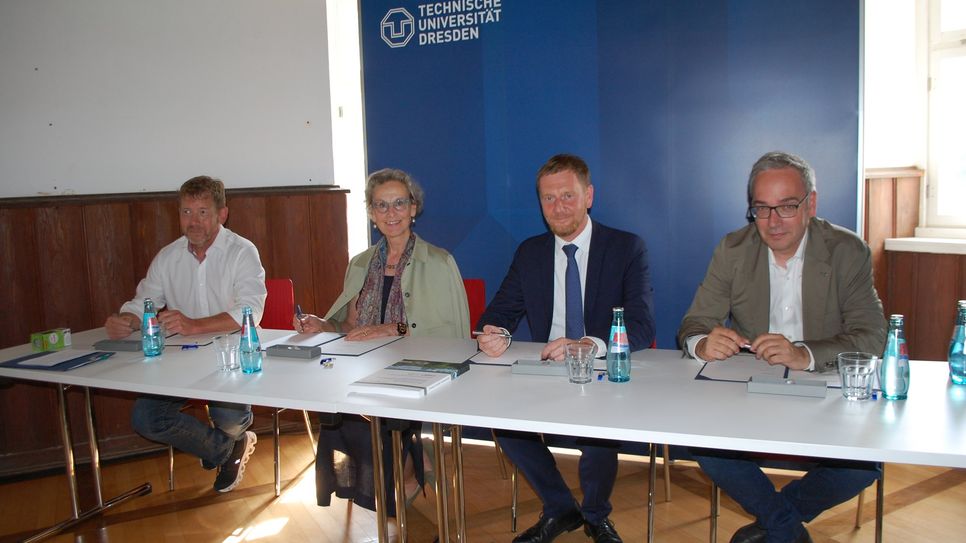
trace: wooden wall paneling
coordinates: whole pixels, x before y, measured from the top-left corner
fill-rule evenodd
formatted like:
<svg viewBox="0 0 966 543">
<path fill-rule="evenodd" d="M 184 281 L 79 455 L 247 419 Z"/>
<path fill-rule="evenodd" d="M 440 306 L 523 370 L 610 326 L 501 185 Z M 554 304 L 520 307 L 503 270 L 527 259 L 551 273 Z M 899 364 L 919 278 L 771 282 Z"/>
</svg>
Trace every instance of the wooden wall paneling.
<svg viewBox="0 0 966 543">
<path fill-rule="evenodd" d="M 312 198 L 309 217 L 312 222 L 312 236 L 311 243 L 312 251 L 310 259 L 313 270 L 313 275 L 316 279 L 313 304 L 315 313 L 321 315 L 326 312 L 342 291 L 343 281 L 348 264 L 346 216 L 346 193 L 330 193 Z"/>
<path fill-rule="evenodd" d="M 959 265 L 957 255 L 920 253 L 916 255 L 917 281 L 914 289 L 915 297 L 917 301 L 915 311 L 906 315 L 907 338 L 910 348 L 910 357 L 915 359 L 938 360 L 946 360 L 948 345 L 955 315 L 956 291 Z M 901 255 L 904 259 L 910 253 L 906 253 Z"/>
<path fill-rule="evenodd" d="M 137 282 L 146 275 L 147 269 L 159 250 L 177 239 L 182 235 L 179 221 L 179 209 L 177 199 L 166 197 L 160 197 L 156 199 L 131 201 L 128 207 L 131 243 L 130 245 L 133 270 Z M 134 296 L 133 290 L 127 299 Z"/>
<path fill-rule="evenodd" d="M 304 293 L 314 291 L 314 283 L 312 267 L 310 261 L 314 256 L 311 244 L 310 195 L 283 195 L 268 198 L 266 204 L 267 215 L 273 219 L 270 223 L 271 232 L 268 247 L 273 270 L 270 277 L 291 279 L 296 288 L 296 301 L 301 305 Z M 313 311 L 307 304 L 303 311 Z"/>
<path fill-rule="evenodd" d="M 0 411 L 6 415 L 22 415 L 20 416 L 5 416 L 4 424 L 0 426 L 0 475 L 17 472 L 15 467 L 26 462 L 37 463 L 45 467 L 63 460 L 59 430 L 60 424 L 55 389 L 54 385 L 7 381 L 5 385 L 0 385 Z"/>
<path fill-rule="evenodd" d="M 895 181 L 895 223 L 893 237 L 914 237 L 916 228 L 919 222 L 920 198 L 920 177 L 897 177 Z"/>
<path fill-rule="evenodd" d="M 123 303 L 133 298 L 137 284 L 143 276 L 135 268 L 133 246 L 138 244 L 132 230 L 129 207 L 125 202 L 84 206 L 84 225 L 88 248 L 88 260 L 90 291 L 90 309 L 94 326 L 101 326 L 108 316 L 118 311 Z"/>
<path fill-rule="evenodd" d="M 35 232 L 36 209 L 0 209 L 0 258 L 3 264 L 0 274 L 0 291 L 6 310 L 0 312 L 0 348 L 21 344 L 27 342 L 31 333 L 44 330 L 42 304 L 38 302 L 42 296 L 51 295 L 41 290 L 38 250 Z"/>
<path fill-rule="evenodd" d="M 259 250 L 259 255 L 266 270 L 266 274 L 270 272 L 265 259 L 268 254 L 269 242 L 268 216 L 267 216 L 265 196 L 249 196 L 229 195 L 227 199 L 227 205 L 229 209 L 229 215 L 225 226 L 237 234 L 253 242 Z"/>
<path fill-rule="evenodd" d="M 888 283 L 888 294 L 889 306 L 885 308 L 886 317 L 893 314 L 913 315 L 916 310 L 917 295 L 915 288 L 917 284 L 917 253 L 902 253 L 887 251 L 888 272 L 889 276 Z"/>
<path fill-rule="evenodd" d="M 895 193 L 890 179 L 868 179 L 865 184 L 865 197 L 866 207 L 864 236 L 871 250 L 874 281 L 874 286 L 885 304 L 888 295 L 886 285 L 886 270 L 885 239 L 892 237 L 895 227 L 894 215 L 892 212 Z"/>
<path fill-rule="evenodd" d="M 78 236 L 77 232 L 84 232 L 83 210 L 80 206 L 71 205 L 59 207 L 55 206 L 38 208 L 36 216 L 36 232 L 39 257 L 40 293 L 60 293 L 60 295 L 43 295 L 38 297 L 44 311 L 44 328 L 68 327 L 74 330 L 86 330 L 94 327 L 89 309 L 91 305 L 88 275 L 87 241 L 85 236 Z"/>
</svg>

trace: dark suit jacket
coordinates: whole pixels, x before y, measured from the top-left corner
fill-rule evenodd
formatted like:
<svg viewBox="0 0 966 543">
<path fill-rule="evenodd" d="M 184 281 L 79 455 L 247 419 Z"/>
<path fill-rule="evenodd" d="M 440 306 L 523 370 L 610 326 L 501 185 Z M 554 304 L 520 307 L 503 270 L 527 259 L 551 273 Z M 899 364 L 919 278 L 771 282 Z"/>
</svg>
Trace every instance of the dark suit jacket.
<svg viewBox="0 0 966 543">
<path fill-rule="evenodd" d="M 623 306 L 629 343 L 632 351 L 650 347 L 655 337 L 655 326 L 652 310 L 653 296 L 649 278 L 646 248 L 642 239 L 634 234 L 610 228 L 594 221 L 588 256 L 587 275 L 584 286 L 584 321 L 586 334 L 608 341 L 613 307 Z M 507 274 L 498 291 L 479 320 L 478 327 L 489 324 L 505 328 L 513 333 L 523 315 L 527 316 L 533 341 L 548 342 L 551 327 L 553 307 L 554 235 L 549 232 L 525 240 L 518 248 Z"/>
<path fill-rule="evenodd" d="M 882 353 L 886 332 L 886 325 L 882 305 L 873 286 L 870 251 L 867 245 L 853 233 L 821 219 L 812 218 L 809 225 L 802 272 L 803 330 L 804 342 L 812 352 L 818 370 L 827 362 L 834 362 L 838 352 L 852 351 Z M 743 336 L 752 339 L 769 331 L 770 282 L 767 246 L 762 242 L 754 223 L 726 236 L 715 250 L 704 280 L 699 287 L 678 332 L 679 341 L 683 348 L 689 336 L 709 333 L 712 328 L 730 321 L 730 326 Z"/>
</svg>

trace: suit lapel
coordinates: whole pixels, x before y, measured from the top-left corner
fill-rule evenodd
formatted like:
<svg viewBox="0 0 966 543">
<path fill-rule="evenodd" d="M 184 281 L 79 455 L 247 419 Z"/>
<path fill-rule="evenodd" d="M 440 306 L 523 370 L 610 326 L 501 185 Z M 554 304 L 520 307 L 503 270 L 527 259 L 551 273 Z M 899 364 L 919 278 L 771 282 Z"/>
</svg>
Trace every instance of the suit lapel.
<svg viewBox="0 0 966 543">
<path fill-rule="evenodd" d="M 588 254 L 587 275 L 584 282 L 583 309 L 584 323 L 592 322 L 588 315 L 601 314 L 593 305 L 598 299 L 599 282 L 602 271 L 607 245 L 606 239 L 607 233 L 603 226 L 595 222 L 593 226 Z M 607 315 L 612 308 L 607 308 Z"/>
<path fill-rule="evenodd" d="M 824 239 L 815 227 L 814 219 L 809 223 L 808 234 L 808 239 L 804 258 L 802 276 L 803 330 L 803 339 L 823 337 L 823 325 L 826 296 L 821 294 L 829 292 L 832 268 L 829 262 L 830 255 Z"/>
<path fill-rule="evenodd" d="M 770 282 L 768 248 L 761 240 L 756 231 L 754 235 L 757 242 L 751 246 L 747 259 L 753 266 L 749 269 L 750 289 L 750 295 L 753 301 L 750 305 L 755 309 L 751 324 L 744 333 L 754 335 L 769 332 L 770 293 Z"/>
<path fill-rule="evenodd" d="M 537 281 L 535 291 L 538 297 L 537 303 L 528 308 L 528 316 L 534 329 L 539 328 L 537 337 L 549 338 L 552 321 L 554 298 L 554 260 L 555 240 L 552 233 L 547 233 L 544 238 L 538 254 L 532 263 L 535 267 L 535 277 Z M 540 310 L 539 316 L 532 314 Z"/>
</svg>

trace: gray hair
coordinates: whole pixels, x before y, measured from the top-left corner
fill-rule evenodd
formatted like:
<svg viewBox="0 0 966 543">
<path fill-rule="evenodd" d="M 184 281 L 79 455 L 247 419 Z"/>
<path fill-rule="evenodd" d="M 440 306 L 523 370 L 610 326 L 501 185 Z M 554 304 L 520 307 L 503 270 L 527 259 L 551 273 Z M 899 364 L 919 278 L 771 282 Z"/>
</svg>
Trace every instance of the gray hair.
<svg viewBox="0 0 966 543">
<path fill-rule="evenodd" d="M 748 205 L 752 205 L 755 179 L 761 173 L 769 170 L 791 168 L 798 172 L 807 196 L 816 189 L 815 173 L 811 166 L 802 158 L 794 154 L 778 151 L 772 151 L 759 158 L 753 166 L 748 178 L 747 193 Z"/>
<path fill-rule="evenodd" d="M 424 202 L 424 193 L 422 189 L 410 175 L 404 171 L 397 169 L 385 168 L 372 173 L 368 176 L 365 191 L 365 197 L 367 208 L 371 208 L 374 189 L 388 182 L 395 181 L 402 183 L 406 188 L 409 193 L 416 208 L 416 213 L 417 217 L 422 211 Z"/>
</svg>

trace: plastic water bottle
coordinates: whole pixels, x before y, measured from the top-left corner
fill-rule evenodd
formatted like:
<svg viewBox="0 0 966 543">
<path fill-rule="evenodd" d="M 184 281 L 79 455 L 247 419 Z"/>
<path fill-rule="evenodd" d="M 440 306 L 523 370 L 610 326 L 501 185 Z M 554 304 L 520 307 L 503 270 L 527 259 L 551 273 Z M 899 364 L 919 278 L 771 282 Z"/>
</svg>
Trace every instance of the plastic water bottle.
<svg viewBox="0 0 966 543">
<path fill-rule="evenodd" d="M 160 355 L 164 348 L 164 336 L 157 315 L 154 302 L 151 298 L 145 298 L 141 329 L 143 354 L 147 357 L 152 357 Z"/>
<path fill-rule="evenodd" d="M 613 318 L 609 336 L 607 355 L 607 371 L 609 381 L 618 382 L 626 382 L 630 380 L 630 351 L 625 324 L 623 307 L 613 307 Z"/>
<path fill-rule="evenodd" d="M 907 398 L 910 381 L 910 373 L 908 349 L 904 334 L 904 317 L 900 314 L 892 314 L 890 319 L 885 348 L 879 369 L 879 382 L 885 398 L 892 400 L 903 400 Z"/>
<path fill-rule="evenodd" d="M 948 358 L 950 378 L 953 383 L 959 385 L 966 385 L 966 300 L 959 300 L 957 304 L 957 316 L 948 353 Z"/>
<path fill-rule="evenodd" d="M 245 306 L 243 310 L 242 329 L 240 341 L 240 363 L 242 372 L 248 374 L 260 372 L 262 369 L 262 354 L 259 340 L 251 309 L 249 306 Z"/>
</svg>

